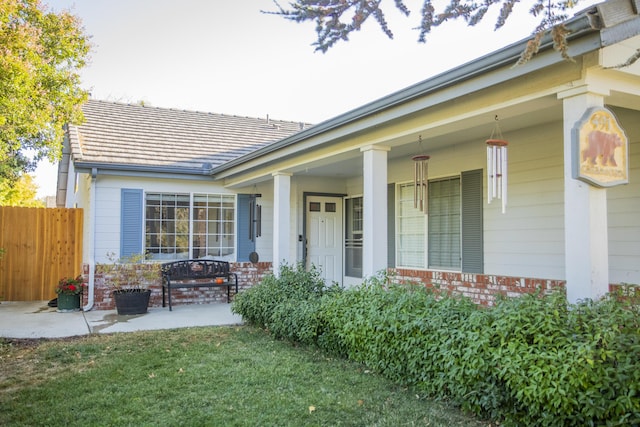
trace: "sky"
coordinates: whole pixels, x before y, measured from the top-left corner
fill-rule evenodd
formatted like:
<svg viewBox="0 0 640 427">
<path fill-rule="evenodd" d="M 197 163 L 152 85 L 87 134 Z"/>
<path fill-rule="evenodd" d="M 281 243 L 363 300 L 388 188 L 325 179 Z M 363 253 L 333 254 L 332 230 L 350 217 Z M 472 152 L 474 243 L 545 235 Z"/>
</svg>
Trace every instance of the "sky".
<svg viewBox="0 0 640 427">
<path fill-rule="evenodd" d="M 54 11 L 69 10 L 80 18 L 93 46 L 89 63 L 81 72 L 82 87 L 90 91 L 92 98 L 127 103 L 143 102 L 152 106 L 244 116 L 319 123 L 485 55 L 529 36 L 538 22 L 527 12 L 531 2 L 518 3 L 503 29 L 493 31 L 498 9 L 490 11 L 482 22 L 471 28 L 463 22 L 452 21 L 432 30 L 425 43 L 417 43 L 421 0 L 404 0 L 412 13 L 408 18 L 396 10 L 393 1 L 385 0 L 387 18 L 395 37 L 390 41 L 374 20 L 366 22 L 361 31 L 352 34 L 348 42 L 338 43 L 325 54 L 314 51 L 315 32 L 314 23 L 295 23 L 278 16 L 260 12 L 277 10 L 272 0 L 41 0 Z M 57 166 L 43 161 L 35 173 L 39 197 L 55 195 Z M 598 1 L 582 0 L 570 15 Z"/>
</svg>

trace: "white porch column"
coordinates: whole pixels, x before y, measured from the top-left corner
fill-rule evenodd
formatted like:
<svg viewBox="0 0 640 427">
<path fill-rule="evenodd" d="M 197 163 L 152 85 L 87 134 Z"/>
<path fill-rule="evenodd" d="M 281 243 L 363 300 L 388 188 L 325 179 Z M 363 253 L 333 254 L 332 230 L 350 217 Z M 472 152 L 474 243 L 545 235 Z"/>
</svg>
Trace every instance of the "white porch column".
<svg viewBox="0 0 640 427">
<path fill-rule="evenodd" d="M 567 296 L 570 303 L 586 298 L 597 299 L 609 291 L 607 196 L 606 189 L 595 187 L 585 182 L 573 178 L 573 171 L 579 161 L 573 153 L 572 144 L 573 128 L 589 107 L 604 106 L 603 95 L 592 92 L 587 86 L 572 89 L 557 95 L 563 100 L 564 162 L 564 212 L 565 242 L 565 273 Z"/>
<path fill-rule="evenodd" d="M 368 146 L 362 148 L 363 158 L 363 258 L 363 277 L 369 277 L 375 275 L 378 271 L 387 269 L 387 157 L 387 153 L 391 148 L 383 146 Z"/>
<path fill-rule="evenodd" d="M 279 268 L 282 263 L 291 264 L 290 247 L 291 211 L 290 202 L 291 174 L 287 173 L 278 172 L 272 174 L 274 181 L 274 219 L 273 242 L 273 270 L 276 277 L 279 273 Z"/>
</svg>

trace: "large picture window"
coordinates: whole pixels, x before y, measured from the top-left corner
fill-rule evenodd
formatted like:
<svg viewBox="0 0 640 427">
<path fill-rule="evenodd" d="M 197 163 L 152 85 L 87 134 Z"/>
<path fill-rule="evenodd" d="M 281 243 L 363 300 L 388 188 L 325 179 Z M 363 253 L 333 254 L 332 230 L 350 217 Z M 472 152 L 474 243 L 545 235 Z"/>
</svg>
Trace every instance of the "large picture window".
<svg viewBox="0 0 640 427">
<path fill-rule="evenodd" d="M 199 258 L 207 256 L 216 257 L 228 256 L 234 254 L 234 237 L 235 195 L 147 193 L 145 200 L 145 250 L 152 259 L 176 259 Z"/>
</svg>

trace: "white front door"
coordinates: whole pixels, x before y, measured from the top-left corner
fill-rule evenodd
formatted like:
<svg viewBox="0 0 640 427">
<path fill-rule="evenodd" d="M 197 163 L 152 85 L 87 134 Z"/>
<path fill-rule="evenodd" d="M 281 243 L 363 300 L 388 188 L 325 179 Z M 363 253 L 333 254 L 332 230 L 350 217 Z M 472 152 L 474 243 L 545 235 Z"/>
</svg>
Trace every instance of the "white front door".
<svg viewBox="0 0 640 427">
<path fill-rule="evenodd" d="M 306 232 L 307 244 L 307 268 L 314 264 L 320 271 L 327 284 L 334 282 L 342 284 L 343 255 L 342 224 L 342 197 L 308 196 L 306 202 L 307 228 Z"/>
</svg>

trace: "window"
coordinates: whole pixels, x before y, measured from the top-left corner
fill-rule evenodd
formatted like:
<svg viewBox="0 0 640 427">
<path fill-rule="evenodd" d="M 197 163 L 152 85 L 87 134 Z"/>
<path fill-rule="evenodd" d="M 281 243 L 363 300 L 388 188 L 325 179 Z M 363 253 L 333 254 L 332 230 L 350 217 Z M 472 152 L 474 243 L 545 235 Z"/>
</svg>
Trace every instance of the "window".
<svg viewBox="0 0 640 427">
<path fill-rule="evenodd" d="M 429 268 L 435 269 L 456 270 L 473 273 L 482 273 L 483 267 L 482 211 L 483 207 L 482 182 L 482 170 L 465 171 L 458 176 L 428 181 L 428 216 L 414 207 L 413 192 L 413 183 L 401 184 L 397 186 L 396 248 L 396 263 L 398 267 Z"/>
<path fill-rule="evenodd" d="M 234 242 L 235 196 L 231 195 L 147 193 L 145 200 L 145 249 L 152 259 L 177 259 L 198 258 L 207 256 L 218 257 L 228 256 L 234 254 Z"/>
<path fill-rule="evenodd" d="M 234 251 L 234 196 L 222 195 L 207 195 L 199 194 L 194 196 L 193 209 L 193 257 L 198 258 L 209 256 L 219 257 L 231 255 Z"/>
<path fill-rule="evenodd" d="M 424 260 L 425 252 L 425 214 L 418 209 L 414 207 L 414 186 L 412 182 L 405 184 L 400 184 L 398 190 L 397 211 L 396 244 L 397 248 L 396 255 L 396 265 L 404 267 L 409 267 L 424 268 L 425 264 Z"/>
<path fill-rule="evenodd" d="M 189 244 L 189 220 L 190 198 L 189 194 L 177 194 L 147 193 L 145 211 L 146 215 L 145 240 L 145 249 L 152 259 L 181 259 L 188 258 Z"/>
<path fill-rule="evenodd" d="M 345 200 L 345 276 L 362 278 L 362 259 L 363 237 L 363 197 L 352 197 Z"/>
</svg>

